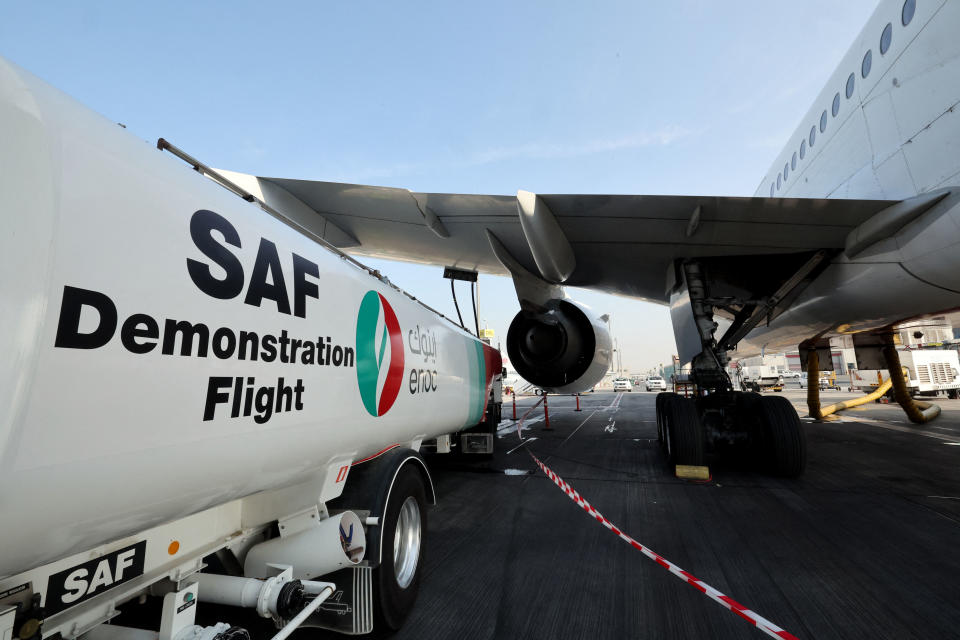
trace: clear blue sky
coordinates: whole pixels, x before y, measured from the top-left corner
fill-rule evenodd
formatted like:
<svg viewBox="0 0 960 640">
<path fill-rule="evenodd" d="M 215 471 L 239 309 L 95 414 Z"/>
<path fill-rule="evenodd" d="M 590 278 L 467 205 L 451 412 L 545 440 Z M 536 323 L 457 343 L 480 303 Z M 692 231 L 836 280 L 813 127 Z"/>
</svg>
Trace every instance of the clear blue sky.
<svg viewBox="0 0 960 640">
<path fill-rule="evenodd" d="M 152 143 L 161 135 L 213 166 L 261 175 L 379 184 L 435 192 L 515 193 L 518 188 L 544 193 L 615 193 L 752 195 L 767 168 L 877 4 L 870 0 L 606 2 L 220 2 L 30 2 L 4 0 L 0 2 L 0 53 Z M 636 371 L 668 360 L 675 348 L 666 308 L 610 296 L 573 291 L 573 295 L 612 317 L 625 365 Z M 391 279 L 449 315 L 454 310 L 439 268 L 376 262 Z M 518 306 L 509 280 L 486 276 L 480 283 L 482 316 L 501 338 Z"/>
</svg>

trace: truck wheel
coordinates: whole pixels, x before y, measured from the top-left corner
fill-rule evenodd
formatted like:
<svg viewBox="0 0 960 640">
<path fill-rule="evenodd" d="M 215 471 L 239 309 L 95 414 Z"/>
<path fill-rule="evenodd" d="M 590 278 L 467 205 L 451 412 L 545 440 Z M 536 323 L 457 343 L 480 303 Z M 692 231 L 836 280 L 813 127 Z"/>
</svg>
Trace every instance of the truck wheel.
<svg viewBox="0 0 960 640">
<path fill-rule="evenodd" d="M 756 406 L 760 424 L 762 442 L 761 453 L 769 462 L 769 466 L 774 474 L 788 477 L 798 477 L 804 472 L 806 461 L 806 437 L 798 415 L 790 401 L 783 397 L 762 396 Z"/>
<path fill-rule="evenodd" d="M 704 435 L 695 400 L 683 398 L 675 394 L 669 394 L 663 403 L 664 425 L 664 437 L 666 444 L 666 453 L 668 462 L 672 465 L 678 464 L 699 466 L 703 464 Z"/>
<path fill-rule="evenodd" d="M 382 523 L 383 533 L 380 564 L 374 573 L 374 588 L 375 620 L 378 627 L 398 630 L 412 609 L 416 600 L 422 571 L 424 535 L 427 527 L 426 490 L 420 473 L 410 465 L 404 465 L 400 470 L 390 494 Z"/>
</svg>

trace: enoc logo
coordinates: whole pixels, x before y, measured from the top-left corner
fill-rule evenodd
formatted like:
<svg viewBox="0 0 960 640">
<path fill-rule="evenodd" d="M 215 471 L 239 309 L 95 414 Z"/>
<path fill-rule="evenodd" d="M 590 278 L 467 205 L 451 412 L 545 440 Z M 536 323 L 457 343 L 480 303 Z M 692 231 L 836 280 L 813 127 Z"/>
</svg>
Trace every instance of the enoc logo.
<svg viewBox="0 0 960 640">
<path fill-rule="evenodd" d="M 382 416 L 391 408 L 397 397 L 401 386 L 404 368 L 404 350 L 400 327 L 395 312 L 385 298 L 371 289 L 365 295 L 361 303 L 357 320 L 356 349 L 358 385 L 364 407 L 373 416 Z"/>
</svg>

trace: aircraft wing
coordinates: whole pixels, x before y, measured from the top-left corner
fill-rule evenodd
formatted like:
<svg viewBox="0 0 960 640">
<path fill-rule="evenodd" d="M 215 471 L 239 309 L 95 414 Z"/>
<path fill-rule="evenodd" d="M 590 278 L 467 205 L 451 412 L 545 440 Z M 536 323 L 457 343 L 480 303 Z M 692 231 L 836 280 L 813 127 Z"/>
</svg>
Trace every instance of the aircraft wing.
<svg viewBox="0 0 960 640">
<path fill-rule="evenodd" d="M 537 195 L 521 192 L 516 196 L 417 193 L 403 189 L 277 178 L 255 178 L 255 187 L 268 201 L 289 193 L 310 208 L 297 218 L 348 253 L 470 269 L 490 274 L 511 275 L 492 248 L 491 233 L 518 263 L 533 274 L 543 274 L 546 280 L 663 303 L 668 302 L 668 272 L 677 259 L 705 258 L 722 267 L 732 284 L 742 279 L 746 289 L 774 273 L 791 273 L 812 251 L 845 249 L 852 233 L 893 203 L 881 200 L 806 199 L 646 195 Z M 556 253 L 558 264 L 544 268 L 544 253 Z M 756 256 L 769 256 L 760 264 Z M 538 216 L 542 224 L 531 224 Z"/>
</svg>

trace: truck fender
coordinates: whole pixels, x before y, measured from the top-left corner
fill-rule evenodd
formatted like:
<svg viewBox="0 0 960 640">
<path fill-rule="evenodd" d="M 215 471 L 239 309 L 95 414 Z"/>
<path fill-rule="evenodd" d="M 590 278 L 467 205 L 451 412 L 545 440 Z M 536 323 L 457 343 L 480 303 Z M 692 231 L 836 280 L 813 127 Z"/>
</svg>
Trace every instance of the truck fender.
<svg viewBox="0 0 960 640">
<path fill-rule="evenodd" d="M 346 510 L 369 511 L 369 516 L 377 518 L 382 523 L 385 509 L 395 482 L 401 469 L 409 464 L 421 474 L 426 491 L 427 502 L 431 505 L 436 505 L 436 493 L 427 465 L 419 453 L 409 448 L 397 448 L 373 460 L 353 468 L 348 476 L 344 490 L 340 497 L 328 503 L 328 508 L 332 511 Z M 381 544 L 383 536 L 383 529 L 379 524 L 367 532 L 367 547 L 366 558 L 373 567 L 379 566 L 381 558 Z"/>
</svg>

